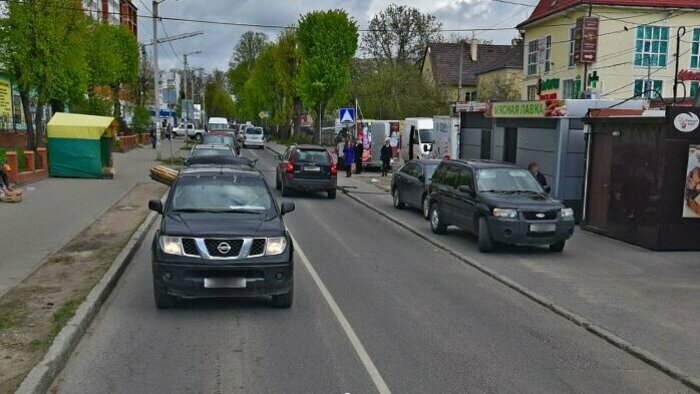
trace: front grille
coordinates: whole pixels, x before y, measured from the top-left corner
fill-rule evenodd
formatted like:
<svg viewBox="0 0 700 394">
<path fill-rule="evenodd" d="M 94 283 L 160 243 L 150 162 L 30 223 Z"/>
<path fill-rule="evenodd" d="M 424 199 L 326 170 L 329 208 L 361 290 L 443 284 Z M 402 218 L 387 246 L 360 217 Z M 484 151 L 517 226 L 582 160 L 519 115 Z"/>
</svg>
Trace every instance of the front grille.
<svg viewBox="0 0 700 394">
<path fill-rule="evenodd" d="M 243 239 L 227 240 L 205 239 L 205 245 L 210 256 L 215 257 L 228 258 L 232 258 L 237 257 L 240 253 L 243 243 Z M 225 246 L 228 245 L 228 248 Z"/>
<path fill-rule="evenodd" d="M 192 238 L 183 238 L 182 241 L 183 248 L 186 255 L 195 256 L 199 256 L 199 253 L 194 239 Z"/>
<path fill-rule="evenodd" d="M 523 212 L 523 217 L 527 220 L 552 220 L 557 218 L 558 211 L 554 210 L 552 211 L 541 211 Z M 538 215 L 542 216 L 544 217 L 538 217 Z"/>
<path fill-rule="evenodd" d="M 265 252 L 266 243 L 266 239 L 262 238 L 258 239 L 254 239 L 251 246 L 249 254 L 249 256 L 260 256 L 264 254 Z"/>
</svg>

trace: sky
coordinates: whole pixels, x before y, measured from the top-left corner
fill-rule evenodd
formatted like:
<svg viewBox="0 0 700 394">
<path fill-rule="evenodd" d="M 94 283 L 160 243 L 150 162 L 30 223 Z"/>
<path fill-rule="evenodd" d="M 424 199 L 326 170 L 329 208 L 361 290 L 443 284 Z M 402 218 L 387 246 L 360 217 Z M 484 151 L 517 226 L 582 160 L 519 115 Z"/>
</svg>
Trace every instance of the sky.
<svg viewBox="0 0 700 394">
<path fill-rule="evenodd" d="M 503 27 L 513 27 L 528 17 L 533 7 L 501 3 L 491 0 L 414 0 L 410 2 L 383 0 L 165 0 L 159 7 L 160 16 L 213 21 L 221 21 L 285 26 L 295 23 L 301 15 L 312 10 L 341 8 L 345 10 L 359 23 L 360 29 L 366 28 L 371 17 L 392 3 L 409 5 L 436 16 L 443 25 L 443 29 L 457 29 Z M 216 25 L 164 20 L 158 27 L 160 37 L 164 30 L 169 36 L 202 30 L 203 35 L 171 42 L 172 46 L 166 43 L 159 45 L 159 64 L 162 69 L 182 68 L 182 53 L 201 50 L 203 54 L 189 56 L 189 66 L 196 67 L 227 69 L 233 49 L 241 34 L 249 30 L 265 32 L 272 40 L 280 29 Z M 519 34 L 516 29 L 499 31 L 477 32 L 475 37 L 492 40 L 497 44 L 506 44 Z M 152 20 L 148 18 L 139 18 L 139 42 L 152 40 Z M 132 0 L 139 9 L 139 15 L 151 16 L 151 0 Z M 523 3 L 536 4 L 537 0 L 517 0 Z M 449 37 L 453 32 L 444 32 L 444 37 Z"/>
</svg>

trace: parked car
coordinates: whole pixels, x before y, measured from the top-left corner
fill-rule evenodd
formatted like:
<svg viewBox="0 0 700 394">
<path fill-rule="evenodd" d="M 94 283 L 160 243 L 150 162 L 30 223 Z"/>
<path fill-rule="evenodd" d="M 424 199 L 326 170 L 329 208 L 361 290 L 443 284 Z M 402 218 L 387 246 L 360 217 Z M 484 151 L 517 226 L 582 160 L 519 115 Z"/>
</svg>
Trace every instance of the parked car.
<svg viewBox="0 0 700 394">
<path fill-rule="evenodd" d="M 189 158 L 184 159 L 184 164 L 187 165 L 190 158 L 194 157 L 207 156 L 222 156 L 237 157 L 236 152 L 229 145 L 219 144 L 198 144 L 191 149 Z"/>
<path fill-rule="evenodd" d="M 477 235 L 479 250 L 483 252 L 493 251 L 495 242 L 523 245 L 548 245 L 553 252 L 560 252 L 564 249 L 566 240 L 574 234 L 574 210 L 567 207 L 547 194 L 531 173 L 525 169 L 511 164 L 491 161 L 443 160 L 433 174 L 429 198 L 430 225 L 433 233 L 444 234 L 448 225 L 454 225 Z"/>
<path fill-rule="evenodd" d="M 429 206 L 428 202 L 429 188 L 433 175 L 440 162 L 439 160 L 412 160 L 405 165 L 394 174 L 392 180 L 391 189 L 394 208 L 402 209 L 406 205 L 421 209 L 425 218 L 428 219 L 429 213 Z"/>
<path fill-rule="evenodd" d="M 237 155 L 241 154 L 240 153 L 240 145 L 237 140 L 234 132 L 217 131 L 206 133 L 203 137 L 201 143 L 204 144 L 223 144 L 228 145 L 234 149 Z"/>
<path fill-rule="evenodd" d="M 327 149 L 321 146 L 311 145 L 292 146 L 282 155 L 277 155 L 279 162 L 276 168 L 276 189 L 281 190 L 282 196 L 288 196 L 292 190 L 317 191 L 326 191 L 330 199 L 336 199 L 337 173 L 337 167 Z"/>
<path fill-rule="evenodd" d="M 242 143 L 245 137 L 245 132 L 248 127 L 252 125 L 246 124 L 241 124 L 237 132 L 237 138 L 240 143 Z"/>
<path fill-rule="evenodd" d="M 168 198 L 164 204 L 159 200 L 151 200 L 148 208 L 162 215 L 161 223 L 152 243 L 152 267 L 155 304 L 159 308 L 175 307 L 178 299 L 250 296 L 271 296 L 274 307 L 289 308 L 293 302 L 293 246 L 282 217 L 295 209 L 294 203 L 284 202 L 278 207 L 261 172 L 223 166 L 198 167 L 182 169 L 172 186 Z"/>
<path fill-rule="evenodd" d="M 245 134 L 243 142 L 243 148 L 253 147 L 257 147 L 259 149 L 264 149 L 264 135 L 262 127 L 246 127 Z"/>
</svg>

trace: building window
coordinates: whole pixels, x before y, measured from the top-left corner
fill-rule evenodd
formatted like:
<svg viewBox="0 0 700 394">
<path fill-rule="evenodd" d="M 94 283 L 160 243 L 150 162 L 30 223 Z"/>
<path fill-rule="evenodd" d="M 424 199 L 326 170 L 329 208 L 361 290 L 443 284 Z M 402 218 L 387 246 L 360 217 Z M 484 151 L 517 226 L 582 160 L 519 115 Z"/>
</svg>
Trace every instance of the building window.
<svg viewBox="0 0 700 394">
<path fill-rule="evenodd" d="M 468 102 L 471 101 L 476 101 L 477 99 L 477 92 L 475 91 L 471 91 L 473 92 L 466 92 L 464 96 L 464 100 Z"/>
<path fill-rule="evenodd" d="M 545 40 L 546 44 L 545 49 L 545 72 L 549 72 L 551 68 L 551 49 L 552 41 L 551 36 L 547 36 Z"/>
<path fill-rule="evenodd" d="M 691 61 L 690 66 L 691 68 L 700 69 L 700 28 L 694 28 L 693 33 L 691 46 Z"/>
<path fill-rule="evenodd" d="M 537 75 L 537 58 L 538 40 L 533 40 L 528 43 L 528 52 L 527 61 L 528 59 L 527 68 L 527 75 Z"/>
<path fill-rule="evenodd" d="M 640 96 L 644 98 L 656 98 L 660 97 L 659 93 L 663 94 L 663 80 L 658 80 L 636 79 L 634 85 L 634 93 L 635 97 Z M 651 81 L 651 87 L 649 84 Z"/>
<path fill-rule="evenodd" d="M 665 67 L 667 63 L 668 47 L 668 36 L 669 28 L 658 26 L 638 26 L 636 36 L 634 62 L 635 66 L 640 66 Z"/>
<path fill-rule="evenodd" d="M 569 55 L 568 66 L 570 67 L 574 67 L 575 65 L 574 55 L 575 51 L 575 39 L 576 31 L 575 27 L 571 27 L 569 31 Z"/>
<path fill-rule="evenodd" d="M 562 93 L 564 99 L 576 99 L 580 97 L 581 83 L 581 79 L 569 79 L 563 81 L 563 95 Z"/>
<path fill-rule="evenodd" d="M 527 86 L 527 100 L 537 100 L 539 99 L 538 94 L 538 89 L 537 85 L 531 85 Z"/>
<path fill-rule="evenodd" d="M 700 82 L 696 81 L 692 81 L 690 85 L 689 93 L 688 97 L 690 98 L 694 98 L 697 97 L 698 89 L 700 86 Z"/>
</svg>

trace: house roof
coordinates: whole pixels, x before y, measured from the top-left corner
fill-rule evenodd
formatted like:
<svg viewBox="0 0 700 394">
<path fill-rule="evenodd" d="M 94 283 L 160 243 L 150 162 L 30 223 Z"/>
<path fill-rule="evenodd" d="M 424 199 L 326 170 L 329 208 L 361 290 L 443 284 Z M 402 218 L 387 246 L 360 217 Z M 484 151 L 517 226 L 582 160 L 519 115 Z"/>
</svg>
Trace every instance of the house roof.
<svg viewBox="0 0 700 394">
<path fill-rule="evenodd" d="M 700 2 L 697 0 L 540 0 L 528 19 L 516 26 L 521 28 L 528 24 L 569 8 L 581 5 L 599 5 L 610 6 L 633 7 L 677 8 L 685 8 L 700 9 Z"/>
<path fill-rule="evenodd" d="M 429 43 L 426 49 L 430 58 L 434 78 L 438 82 L 453 85 L 459 85 L 460 53 L 460 43 Z M 472 44 L 465 42 L 462 54 L 462 85 L 476 85 L 476 75 L 482 68 L 492 64 L 498 60 L 504 58 L 507 54 L 512 54 L 513 46 L 509 45 L 477 44 L 477 57 L 476 61 L 472 61 L 470 54 Z M 520 67 L 522 67 L 522 49 L 520 55 Z"/>
<path fill-rule="evenodd" d="M 498 70 L 507 69 L 523 69 L 523 48 L 522 43 L 515 46 L 511 46 L 509 51 L 487 63 L 483 64 L 476 73 L 476 75 L 482 74 Z"/>
</svg>

